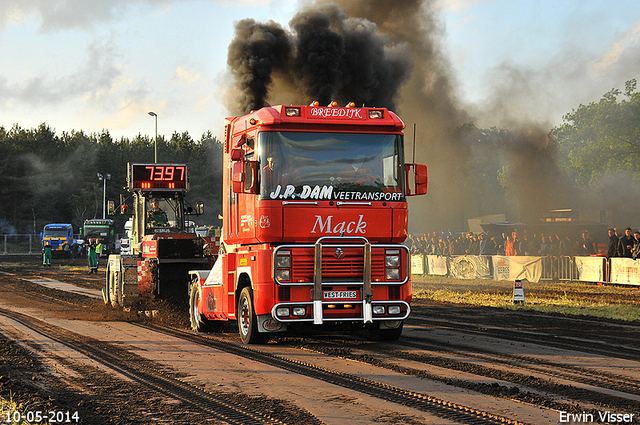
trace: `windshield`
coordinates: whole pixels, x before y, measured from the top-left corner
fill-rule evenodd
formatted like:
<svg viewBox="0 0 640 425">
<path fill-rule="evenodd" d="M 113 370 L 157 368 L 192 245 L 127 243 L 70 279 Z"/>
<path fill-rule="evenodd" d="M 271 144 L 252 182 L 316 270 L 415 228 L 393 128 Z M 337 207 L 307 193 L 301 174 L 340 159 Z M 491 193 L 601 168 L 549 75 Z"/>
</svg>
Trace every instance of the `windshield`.
<svg viewBox="0 0 640 425">
<path fill-rule="evenodd" d="M 184 229 L 183 206 L 179 199 L 165 198 L 151 198 L 146 201 L 146 229 L 154 229 L 146 233 L 168 233 L 172 229 Z M 180 224 L 182 220 L 182 226 Z"/>
<path fill-rule="evenodd" d="M 377 200 L 396 201 L 404 200 L 402 189 L 402 174 L 400 170 L 403 159 L 403 139 L 401 135 L 387 134 L 288 132 L 262 132 L 259 137 L 260 166 L 261 170 L 260 191 L 261 199 L 301 199 L 324 200 L 367 201 Z"/>
<path fill-rule="evenodd" d="M 68 232 L 66 228 L 61 229 L 59 228 L 45 228 L 44 232 L 43 232 L 45 237 L 62 238 L 66 238 L 68 234 Z"/>
<path fill-rule="evenodd" d="M 84 238 L 106 238 L 109 234 L 109 228 L 104 226 L 92 226 L 84 225 Z"/>
</svg>

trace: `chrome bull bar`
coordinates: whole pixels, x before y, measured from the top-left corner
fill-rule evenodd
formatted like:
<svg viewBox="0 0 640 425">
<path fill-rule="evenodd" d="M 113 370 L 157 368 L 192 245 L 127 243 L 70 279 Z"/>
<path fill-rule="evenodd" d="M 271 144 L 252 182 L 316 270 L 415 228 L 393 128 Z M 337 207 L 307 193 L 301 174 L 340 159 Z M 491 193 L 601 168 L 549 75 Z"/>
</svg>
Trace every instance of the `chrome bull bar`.
<svg viewBox="0 0 640 425">
<path fill-rule="evenodd" d="M 373 323 L 372 300 L 371 269 L 371 244 L 366 238 L 358 236 L 348 237 L 326 236 L 318 239 L 315 244 L 314 249 L 313 311 L 313 323 L 320 325 L 324 322 L 323 314 L 322 271 L 322 251 L 324 242 L 330 241 L 359 240 L 363 242 L 364 250 L 363 263 L 363 288 L 362 292 L 363 306 L 363 317 L 364 323 Z"/>
</svg>

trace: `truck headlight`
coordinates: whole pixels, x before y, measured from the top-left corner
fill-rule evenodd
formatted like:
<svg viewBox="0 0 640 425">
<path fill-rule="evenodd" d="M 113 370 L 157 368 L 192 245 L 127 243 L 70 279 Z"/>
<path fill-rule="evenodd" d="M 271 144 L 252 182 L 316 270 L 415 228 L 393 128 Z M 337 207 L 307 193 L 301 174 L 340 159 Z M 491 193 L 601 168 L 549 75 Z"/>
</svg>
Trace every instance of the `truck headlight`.
<svg viewBox="0 0 640 425">
<path fill-rule="evenodd" d="M 290 281 L 291 277 L 290 269 L 291 265 L 291 250 L 282 250 L 277 252 L 274 261 L 275 272 L 274 275 L 277 281 Z"/>
<path fill-rule="evenodd" d="M 290 268 L 291 262 L 291 257 L 288 255 L 277 255 L 276 258 L 276 268 Z"/>
<path fill-rule="evenodd" d="M 398 281 L 401 279 L 400 272 L 401 258 L 400 254 L 400 250 L 396 249 L 390 250 L 385 250 L 385 260 L 386 280 L 391 281 Z"/>
<path fill-rule="evenodd" d="M 383 306 L 373 306 L 372 309 L 373 314 L 378 315 L 384 315 L 385 313 L 385 307 Z"/>
<path fill-rule="evenodd" d="M 306 308 L 304 307 L 294 307 L 293 310 L 293 316 L 305 316 L 306 314 Z"/>
<path fill-rule="evenodd" d="M 386 280 L 391 281 L 399 281 L 400 279 L 400 270 L 396 268 L 392 269 L 393 268 L 387 268 L 386 271 Z"/>
<path fill-rule="evenodd" d="M 386 255 L 385 262 L 386 267 L 392 267 L 396 268 L 400 267 L 400 257 L 399 250 L 388 250 L 390 251 L 386 251 Z"/>
<path fill-rule="evenodd" d="M 399 315 L 401 312 L 401 307 L 397 305 L 390 305 L 392 306 L 388 306 L 388 311 L 389 315 Z"/>
<path fill-rule="evenodd" d="M 289 281 L 290 279 L 290 270 L 288 269 L 277 269 L 275 273 L 275 276 L 278 281 Z"/>
<path fill-rule="evenodd" d="M 276 310 L 276 315 L 279 317 L 287 317 L 290 315 L 290 311 L 288 307 L 278 307 Z"/>
</svg>

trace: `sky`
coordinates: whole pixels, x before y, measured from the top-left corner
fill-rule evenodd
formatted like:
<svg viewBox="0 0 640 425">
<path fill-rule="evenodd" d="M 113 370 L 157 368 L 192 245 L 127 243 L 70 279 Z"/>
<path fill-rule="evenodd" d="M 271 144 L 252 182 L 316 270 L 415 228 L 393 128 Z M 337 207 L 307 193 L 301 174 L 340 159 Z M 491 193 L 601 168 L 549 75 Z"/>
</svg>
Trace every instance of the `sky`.
<svg viewBox="0 0 640 425">
<path fill-rule="evenodd" d="M 234 36 L 234 23 L 248 17 L 260 22 L 275 21 L 287 29 L 290 19 L 309 1 L 283 0 L 0 0 L 0 127 L 35 128 L 44 123 L 60 134 L 64 131 L 109 132 L 113 138 L 155 135 L 155 119 L 147 112 L 156 112 L 158 134 L 168 138 L 175 132 L 188 132 L 196 141 L 208 130 L 221 139 L 224 118 L 230 114 L 224 99 L 232 80 L 227 64 L 227 49 Z M 614 88 L 624 91 L 625 81 L 640 77 L 640 3 L 636 0 L 599 1 L 585 0 L 437 0 L 429 3 L 443 29 L 440 47 L 448 62 L 457 97 L 480 126 L 503 126 L 513 120 L 542 122 L 551 128 L 562 123 L 562 116 L 578 106 L 599 100 L 603 94 Z"/>
</svg>

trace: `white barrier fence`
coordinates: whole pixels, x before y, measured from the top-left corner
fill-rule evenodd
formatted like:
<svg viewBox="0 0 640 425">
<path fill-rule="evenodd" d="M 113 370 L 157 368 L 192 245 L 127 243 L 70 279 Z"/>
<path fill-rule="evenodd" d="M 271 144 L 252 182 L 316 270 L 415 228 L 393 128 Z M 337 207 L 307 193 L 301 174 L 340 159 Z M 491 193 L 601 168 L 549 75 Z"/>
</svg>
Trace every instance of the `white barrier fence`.
<svg viewBox="0 0 640 425">
<path fill-rule="evenodd" d="M 640 285 L 640 261 L 626 258 L 612 258 L 610 268 L 610 283 L 627 284 Z"/>
<path fill-rule="evenodd" d="M 577 270 L 577 280 L 581 281 L 596 282 L 602 282 L 606 280 L 606 258 L 600 257 L 575 257 L 574 259 Z"/>
<path fill-rule="evenodd" d="M 640 260 L 634 260 L 626 258 L 612 258 L 608 260 L 601 256 L 587 257 L 572 257 L 568 256 L 552 257 L 517 256 L 489 256 L 469 255 L 448 257 L 432 255 L 412 255 L 411 259 L 412 267 L 412 274 L 427 275 L 437 275 L 466 279 L 521 280 L 526 280 L 530 282 L 537 282 L 547 280 L 595 282 L 635 285 L 640 285 Z"/>
</svg>

